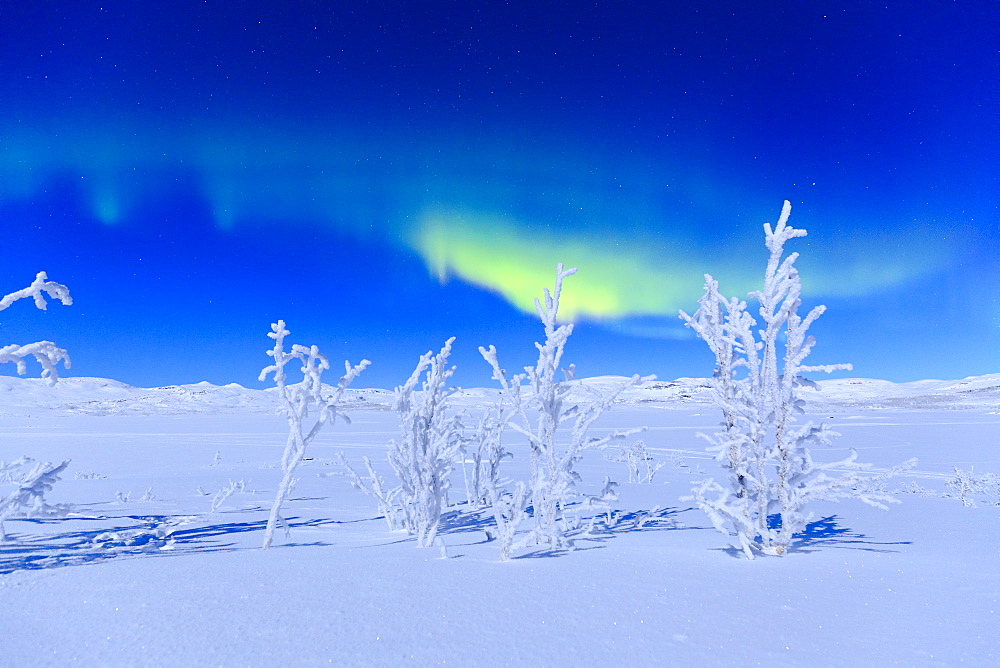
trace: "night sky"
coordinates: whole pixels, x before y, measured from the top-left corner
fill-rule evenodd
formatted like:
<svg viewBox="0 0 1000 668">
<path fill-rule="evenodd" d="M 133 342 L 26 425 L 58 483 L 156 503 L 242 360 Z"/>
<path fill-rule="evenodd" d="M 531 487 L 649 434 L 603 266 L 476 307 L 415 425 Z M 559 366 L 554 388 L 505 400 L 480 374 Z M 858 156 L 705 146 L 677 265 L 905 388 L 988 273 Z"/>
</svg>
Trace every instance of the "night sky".
<svg viewBox="0 0 1000 668">
<path fill-rule="evenodd" d="M 334 362 L 373 360 L 356 385 L 390 387 L 404 382 L 420 354 L 455 334 L 456 382 L 467 387 L 493 384 L 476 347 L 494 343 L 509 370 L 531 362 L 541 331 L 531 300 L 552 283 L 557 261 L 580 269 L 565 285 L 564 315 L 579 323 L 566 352 L 581 376 L 655 373 L 661 378 L 711 375 L 712 356 L 676 318 L 679 307 L 693 313 L 707 271 L 734 297 L 758 287 L 766 258 L 761 225 L 776 220 L 784 199 L 793 202 L 791 223 L 810 232 L 788 246 L 800 252 L 806 307 L 824 302 L 812 363 L 854 363 L 852 375 L 901 381 L 1000 372 L 1000 2 L 474 2 L 464 1 L 242 2 L 0 2 L 0 293 L 25 287 L 40 269 L 71 288 L 75 303 L 40 312 L 24 301 L 0 314 L 0 344 L 53 339 L 74 357 L 69 375 L 110 377 L 142 387 L 206 381 L 259 387 L 270 323 L 283 317 L 296 343 L 317 344 Z"/>
</svg>

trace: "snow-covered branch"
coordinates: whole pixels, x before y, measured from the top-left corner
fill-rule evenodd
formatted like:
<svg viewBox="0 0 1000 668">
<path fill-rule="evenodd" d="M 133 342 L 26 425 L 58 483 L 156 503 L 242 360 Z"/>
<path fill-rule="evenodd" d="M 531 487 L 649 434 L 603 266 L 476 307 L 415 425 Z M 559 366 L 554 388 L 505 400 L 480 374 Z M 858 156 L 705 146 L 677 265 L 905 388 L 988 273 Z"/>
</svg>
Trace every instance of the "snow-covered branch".
<svg viewBox="0 0 1000 668">
<path fill-rule="evenodd" d="M 42 377 L 49 379 L 49 384 L 54 385 L 58 377 L 56 365 L 62 360 L 65 368 L 69 368 L 71 364 L 68 352 L 48 340 L 24 345 L 11 344 L 0 348 L 0 362 L 15 362 L 18 374 L 23 375 L 27 370 L 25 358 L 33 356 L 43 368 Z M 64 305 L 72 305 L 72 299 L 68 288 L 64 285 L 48 280 L 46 272 L 39 272 L 33 282 L 26 288 L 5 295 L 0 301 L 0 311 L 4 310 L 18 300 L 32 297 L 36 307 L 42 310 L 47 310 L 46 293 L 52 299 L 57 299 Z"/>
<path fill-rule="evenodd" d="M 37 309 L 46 310 L 47 304 L 44 294 L 47 293 L 51 299 L 57 299 L 64 305 L 70 306 L 73 302 L 68 288 L 64 285 L 49 280 L 45 271 L 37 273 L 36 278 L 29 286 L 21 290 L 10 293 L 0 299 L 0 311 L 4 310 L 17 300 L 32 297 Z"/>
</svg>

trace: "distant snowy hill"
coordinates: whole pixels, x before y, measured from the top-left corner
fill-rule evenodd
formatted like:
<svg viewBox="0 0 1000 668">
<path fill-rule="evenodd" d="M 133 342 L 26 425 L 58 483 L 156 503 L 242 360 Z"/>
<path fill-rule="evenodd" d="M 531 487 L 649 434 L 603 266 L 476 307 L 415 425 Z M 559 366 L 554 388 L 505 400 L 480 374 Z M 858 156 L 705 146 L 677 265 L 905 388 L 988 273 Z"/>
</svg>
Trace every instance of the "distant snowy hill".
<svg viewBox="0 0 1000 668">
<path fill-rule="evenodd" d="M 219 386 L 207 382 L 152 388 L 139 388 L 110 379 L 77 377 L 63 378 L 52 388 L 43 379 L 0 376 L 0 415 L 28 415 L 43 411 L 70 414 L 100 415 L 113 414 L 151 415 L 173 415 L 195 413 L 274 413 L 279 405 L 275 389 L 249 389 L 235 383 Z M 952 381 L 930 380 L 902 383 L 871 379 L 840 379 L 818 381 L 818 389 L 803 388 L 802 395 L 810 409 L 822 411 L 844 408 L 958 409 L 1000 406 L 1000 373 Z M 681 378 L 670 381 L 652 381 L 626 390 L 619 396 L 619 404 L 711 404 L 711 392 L 709 379 Z M 391 405 L 392 391 L 379 389 L 354 389 L 347 392 L 347 405 L 356 409 L 367 407 L 385 410 Z M 500 392 L 493 388 L 461 389 L 452 400 L 457 406 L 476 408 L 495 402 Z M 572 400 L 583 401 L 595 391 L 601 393 L 625 381 L 625 377 L 606 376 L 583 379 L 571 395 Z"/>
<path fill-rule="evenodd" d="M 979 376 L 973 376 L 960 380 L 925 380 L 903 383 L 894 383 L 887 381 L 871 379 L 839 379 L 818 381 L 819 391 L 803 391 L 805 401 L 853 408 L 916 409 L 962 409 L 995 406 L 1000 407 L 1000 373 Z"/>
<path fill-rule="evenodd" d="M 43 379 L 0 376 L 0 415 L 22 415 L 35 413 L 40 410 L 89 415 L 122 414 L 147 415 L 164 415 L 198 413 L 236 413 L 240 412 L 271 413 L 276 411 L 280 403 L 274 388 L 263 390 L 249 389 L 235 383 L 219 386 L 207 382 L 152 388 L 139 388 L 110 379 L 77 377 L 63 378 L 53 387 Z M 347 405 L 387 404 L 392 396 L 387 390 L 349 390 Z"/>
<path fill-rule="evenodd" d="M 900 383 L 882 380 L 858 378 L 819 380 L 816 388 L 802 387 L 801 396 L 810 409 L 823 411 L 847 408 L 918 409 L 961 409 L 1000 406 L 1000 374 L 991 374 L 950 381 L 928 380 Z M 633 404 L 651 402 L 670 404 L 709 404 L 712 400 L 710 379 L 700 378 L 679 378 L 671 381 L 652 381 L 638 387 L 628 388 L 619 398 L 620 403 Z M 584 379 L 581 384 L 599 390 L 605 390 L 626 380 L 622 377 L 610 376 Z M 583 398 L 587 392 L 578 390 L 573 395 Z"/>
<path fill-rule="evenodd" d="M 882 380 L 858 378 L 819 380 L 816 388 L 803 387 L 800 396 L 812 410 L 835 410 L 839 408 L 926 409 L 961 409 L 1000 406 L 1000 374 L 990 374 L 952 381 L 928 380 L 900 383 Z M 670 382 L 654 381 L 624 392 L 620 400 L 626 403 L 638 403 L 650 401 L 669 403 L 711 403 L 710 380 L 704 379 L 680 378 Z M 585 383 L 606 386 L 622 378 L 607 378 L 586 379 Z"/>
</svg>

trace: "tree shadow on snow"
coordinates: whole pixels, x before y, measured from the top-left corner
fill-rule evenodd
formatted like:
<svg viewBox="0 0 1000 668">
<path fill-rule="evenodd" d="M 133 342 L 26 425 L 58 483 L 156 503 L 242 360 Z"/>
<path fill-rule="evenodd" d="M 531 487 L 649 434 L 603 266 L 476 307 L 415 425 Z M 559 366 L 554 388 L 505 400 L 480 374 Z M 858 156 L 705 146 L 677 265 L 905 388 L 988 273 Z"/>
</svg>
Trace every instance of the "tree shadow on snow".
<svg viewBox="0 0 1000 668">
<path fill-rule="evenodd" d="M 864 534 L 840 525 L 836 515 L 831 515 L 807 524 L 805 530 L 794 535 L 792 544 L 787 553 L 800 553 L 807 554 L 825 548 L 857 550 L 881 553 L 894 553 L 899 551 L 891 546 L 911 545 L 913 541 L 876 541 Z M 734 546 L 729 546 L 724 548 L 715 548 L 735 558 L 744 559 L 745 555 L 742 550 Z"/>
<path fill-rule="evenodd" d="M 452 509 L 443 513 L 437 534 L 450 536 L 464 534 L 482 533 L 485 539 L 466 543 L 470 545 L 489 542 L 494 539 L 489 537 L 497 533 L 492 508 L 488 507 L 482 508 L 473 508 L 465 507 Z"/>
<path fill-rule="evenodd" d="M 87 528 L 51 533 L 18 534 L 8 530 L 8 540 L 0 543 L 0 576 L 19 570 L 37 570 L 89 564 L 124 558 L 163 557 L 194 553 L 231 552 L 259 548 L 225 538 L 245 533 L 263 531 L 267 520 L 241 522 L 205 523 L 215 518 L 201 516 L 125 515 L 117 517 L 90 517 L 7 519 L 8 526 L 12 528 L 18 523 L 55 526 L 101 525 L 92 529 Z M 341 523 L 330 519 L 301 520 L 293 517 L 285 519 L 291 529 L 317 527 Z M 115 523 L 109 527 L 109 520 Z"/>
<path fill-rule="evenodd" d="M 513 559 L 548 558 L 561 556 L 569 552 L 604 548 L 603 544 L 618 535 L 629 533 L 706 529 L 702 527 L 687 526 L 678 520 L 680 515 L 696 509 L 688 507 L 630 511 L 614 511 L 609 515 L 605 512 L 589 517 L 581 517 L 579 526 L 566 534 L 573 546 L 569 548 L 554 548 L 540 545 L 536 548 L 528 547 L 522 549 Z M 487 507 L 478 509 L 458 508 L 443 513 L 438 535 L 455 536 L 479 534 L 483 539 L 462 543 L 449 543 L 449 547 L 463 545 L 483 544 L 495 541 L 497 531 L 492 509 Z M 570 514 L 578 513 L 584 509 L 581 503 L 570 508 Z M 530 516 L 531 506 L 527 510 L 529 516 L 524 521 L 523 527 L 530 527 L 533 520 Z"/>
<path fill-rule="evenodd" d="M 609 517 L 606 512 L 582 520 L 580 528 L 568 535 L 573 544 L 571 549 L 544 549 L 516 556 L 520 559 L 553 557 L 563 555 L 570 551 L 581 551 L 593 549 L 603 549 L 606 543 L 620 535 L 635 533 L 674 531 L 704 530 L 704 527 L 687 525 L 678 520 L 683 514 L 697 509 L 692 507 L 682 508 L 661 508 L 657 507 L 651 510 L 625 511 L 613 511 Z"/>
<path fill-rule="evenodd" d="M 797 552 L 808 553 L 824 547 L 886 553 L 899 552 L 899 549 L 891 549 L 891 546 L 911 545 L 913 541 L 876 541 L 864 534 L 839 525 L 837 515 L 831 515 L 807 524 L 804 531 L 794 536 L 795 542 L 789 547 L 789 552 Z"/>
</svg>

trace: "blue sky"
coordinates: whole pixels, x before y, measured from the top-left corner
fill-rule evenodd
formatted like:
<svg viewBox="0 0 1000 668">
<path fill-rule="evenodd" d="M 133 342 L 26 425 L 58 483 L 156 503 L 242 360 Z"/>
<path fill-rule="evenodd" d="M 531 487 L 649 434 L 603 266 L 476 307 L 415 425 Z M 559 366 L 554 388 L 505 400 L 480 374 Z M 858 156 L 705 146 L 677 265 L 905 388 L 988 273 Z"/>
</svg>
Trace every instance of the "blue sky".
<svg viewBox="0 0 1000 668">
<path fill-rule="evenodd" d="M 0 314 L 3 343 L 50 339 L 71 350 L 74 375 L 110 377 L 145 386 L 210 380 L 257 386 L 271 321 L 285 319 L 295 342 L 318 344 L 334 362 L 373 360 L 358 384 L 387 387 L 403 382 L 419 355 L 455 334 L 460 385 L 491 384 L 476 347 L 495 343 L 508 369 L 529 363 L 541 328 L 529 308 L 561 261 L 580 269 L 566 284 L 566 314 L 579 323 L 567 354 L 582 375 L 654 373 L 663 378 L 710 375 L 712 358 L 676 319 L 677 308 L 694 309 L 707 271 L 733 296 L 756 288 L 765 261 L 761 224 L 776 219 L 784 198 L 793 202 L 792 222 L 811 234 L 796 242 L 808 306 L 825 302 L 829 311 L 816 325 L 815 363 L 852 362 L 855 375 L 902 380 L 1000 371 L 998 121 L 1000 8 L 985 2 L 827 3 L 494 2 L 194 2 L 173 3 L 77 2 L 4 3 L 0 11 L 0 221 L 5 292 L 25 286 L 41 268 L 71 288 L 76 304 L 40 313 L 24 302 Z"/>
</svg>

